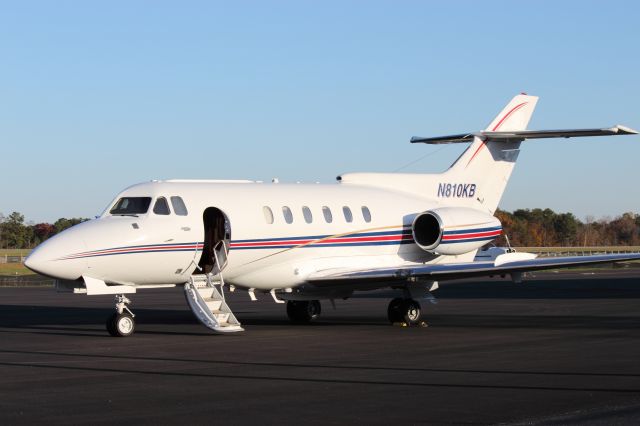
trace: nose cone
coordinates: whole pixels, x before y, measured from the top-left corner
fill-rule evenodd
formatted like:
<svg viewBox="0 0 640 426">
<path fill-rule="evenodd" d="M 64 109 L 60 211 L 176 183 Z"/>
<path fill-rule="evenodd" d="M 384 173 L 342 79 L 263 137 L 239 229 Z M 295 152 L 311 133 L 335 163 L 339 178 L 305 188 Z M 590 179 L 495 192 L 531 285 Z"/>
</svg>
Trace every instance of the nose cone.
<svg viewBox="0 0 640 426">
<path fill-rule="evenodd" d="M 82 224 L 68 229 L 41 244 L 29 255 L 25 261 L 25 266 L 35 272 L 44 275 L 63 280 L 74 280 L 80 278 L 87 268 L 87 263 L 85 258 L 80 257 L 80 253 L 86 250 L 86 245 L 82 233 Z"/>
</svg>

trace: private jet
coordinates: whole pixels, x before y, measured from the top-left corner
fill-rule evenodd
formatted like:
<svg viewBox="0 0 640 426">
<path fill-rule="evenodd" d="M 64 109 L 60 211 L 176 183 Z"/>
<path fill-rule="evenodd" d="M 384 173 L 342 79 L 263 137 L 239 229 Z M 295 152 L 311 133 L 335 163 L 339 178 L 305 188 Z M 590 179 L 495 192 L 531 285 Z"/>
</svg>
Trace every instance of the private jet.
<svg viewBox="0 0 640 426">
<path fill-rule="evenodd" d="M 134 185 L 119 193 L 100 216 L 71 228 L 40 244 L 25 261 L 26 266 L 36 272 L 56 279 L 56 289 L 89 295 L 115 294 L 115 311 L 105 324 L 110 335 L 123 337 L 134 333 L 135 322 L 128 295 L 144 289 L 182 286 L 188 305 L 200 322 L 217 333 L 244 331 L 225 298 L 228 291 L 243 291 L 254 301 L 260 294 L 286 305 L 286 313 L 293 323 L 309 323 L 321 315 L 321 302 L 348 298 L 357 292 L 393 287 L 403 295 L 390 301 L 387 312 L 390 323 L 421 325 L 421 300 L 432 300 L 440 281 L 470 277 L 505 275 L 520 283 L 524 272 L 570 266 L 637 260 L 640 253 L 543 258 L 511 250 L 486 251 L 495 254 L 476 258 L 477 251 L 503 233 L 501 223 L 494 215 L 518 157 L 521 143 L 529 139 L 632 135 L 638 132 L 622 125 L 606 128 L 558 130 L 525 130 L 539 98 L 523 94 L 515 96 L 485 130 L 445 136 L 411 138 L 412 143 L 440 144 L 465 143 L 470 145 L 449 168 L 441 174 L 353 173 L 339 175 L 335 184 L 304 184 L 266 183 L 247 180 L 159 180 Z"/>
</svg>

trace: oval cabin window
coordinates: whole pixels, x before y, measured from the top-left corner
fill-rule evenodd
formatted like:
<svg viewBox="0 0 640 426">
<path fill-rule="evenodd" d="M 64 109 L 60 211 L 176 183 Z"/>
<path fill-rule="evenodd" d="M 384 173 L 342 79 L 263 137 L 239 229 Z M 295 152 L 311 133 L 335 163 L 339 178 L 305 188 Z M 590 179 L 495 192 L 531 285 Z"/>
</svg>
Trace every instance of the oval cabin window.
<svg viewBox="0 0 640 426">
<path fill-rule="evenodd" d="M 303 216 L 305 220 L 306 223 L 312 223 L 313 218 L 312 215 L 311 211 L 308 206 L 303 206 L 302 208 Z"/>
<path fill-rule="evenodd" d="M 351 223 L 353 220 L 353 216 L 351 211 L 349 207 L 345 206 L 343 206 L 343 211 L 346 222 Z"/>
<path fill-rule="evenodd" d="M 332 223 L 332 214 L 330 208 L 326 206 L 323 206 L 322 209 L 322 213 L 323 211 L 324 218 L 327 223 Z"/>
<path fill-rule="evenodd" d="M 371 222 L 371 215 L 370 211 L 367 206 L 362 206 L 361 208 L 363 217 L 366 223 L 367 221 L 367 223 Z"/>
<path fill-rule="evenodd" d="M 274 222 L 274 218 L 273 213 L 270 207 L 266 206 L 263 207 L 263 212 L 265 220 L 267 224 L 273 224 Z"/>
<path fill-rule="evenodd" d="M 290 208 L 286 206 L 283 206 L 282 208 L 283 214 L 285 221 L 287 224 L 291 224 L 293 221 L 293 216 L 292 212 Z"/>
</svg>

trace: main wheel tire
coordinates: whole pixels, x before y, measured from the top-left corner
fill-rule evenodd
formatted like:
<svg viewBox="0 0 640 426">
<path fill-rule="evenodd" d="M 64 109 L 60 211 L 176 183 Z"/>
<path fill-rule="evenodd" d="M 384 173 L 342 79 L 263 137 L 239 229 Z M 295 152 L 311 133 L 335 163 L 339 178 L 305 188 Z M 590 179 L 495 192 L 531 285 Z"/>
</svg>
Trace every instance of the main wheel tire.
<svg viewBox="0 0 640 426">
<path fill-rule="evenodd" d="M 294 323 L 303 324 L 307 324 L 313 321 L 319 317 L 321 313 L 321 306 L 320 302 L 316 300 L 310 301 L 287 301 L 287 314 L 290 320 Z"/>
<path fill-rule="evenodd" d="M 391 323 L 398 323 L 403 321 L 402 306 L 405 299 L 399 298 L 395 298 L 389 303 L 388 310 L 388 318 Z"/>
<path fill-rule="evenodd" d="M 129 336 L 133 334 L 135 330 L 135 322 L 131 314 L 124 312 L 121 314 L 115 314 L 108 320 L 107 325 L 107 329 L 112 336 L 117 337 L 125 337 Z"/>
<path fill-rule="evenodd" d="M 391 323 L 404 323 L 410 326 L 419 324 L 421 316 L 421 308 L 419 303 L 412 299 L 395 298 L 390 303 L 388 307 L 388 318 Z"/>
<path fill-rule="evenodd" d="M 421 308 L 420 304 L 416 301 L 412 299 L 405 299 L 403 302 L 402 312 L 403 320 L 406 324 L 410 326 L 417 325 L 420 323 L 421 315 Z"/>
</svg>

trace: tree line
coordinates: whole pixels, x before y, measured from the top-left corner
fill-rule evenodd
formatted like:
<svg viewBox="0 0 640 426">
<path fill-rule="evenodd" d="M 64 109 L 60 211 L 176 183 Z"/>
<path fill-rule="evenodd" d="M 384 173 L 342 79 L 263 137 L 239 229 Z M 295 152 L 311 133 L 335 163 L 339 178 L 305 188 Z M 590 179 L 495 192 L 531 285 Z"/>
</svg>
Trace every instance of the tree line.
<svg viewBox="0 0 640 426">
<path fill-rule="evenodd" d="M 505 235 L 509 238 L 511 245 L 515 247 L 550 247 L 554 246 L 569 247 L 617 246 L 640 246 L 640 215 L 632 212 L 628 212 L 614 218 L 603 218 L 596 220 L 591 216 L 587 216 L 584 222 L 578 219 L 571 213 L 557 213 L 550 209 L 537 209 L 521 209 L 510 212 L 498 210 L 495 215 L 501 222 L 503 227 L 503 233 L 496 243 L 501 246 L 506 245 Z"/>
<path fill-rule="evenodd" d="M 571 213 L 558 213 L 548 209 L 519 209 L 512 212 L 498 210 L 495 215 L 502 223 L 503 233 L 495 243 L 502 246 L 507 245 L 505 235 L 509 238 L 510 244 L 515 247 L 529 247 L 570 246 L 574 247 L 593 246 L 640 246 L 640 214 L 628 212 L 614 218 L 603 218 L 596 220 L 592 217 L 587 217 L 585 222 L 579 220 Z M 0 212 L 0 248 L 11 249 L 30 249 L 67 228 L 87 220 L 83 218 L 61 218 L 53 223 L 25 223 L 25 216 L 16 211 L 6 217 Z"/>
<path fill-rule="evenodd" d="M 14 212 L 6 217 L 0 212 L 0 249 L 29 249 L 33 248 L 42 242 L 55 235 L 72 226 L 87 220 L 86 218 L 60 218 L 52 224 L 48 223 L 39 223 L 35 224 L 31 222 L 25 224 L 25 216 L 18 212 Z"/>
</svg>

